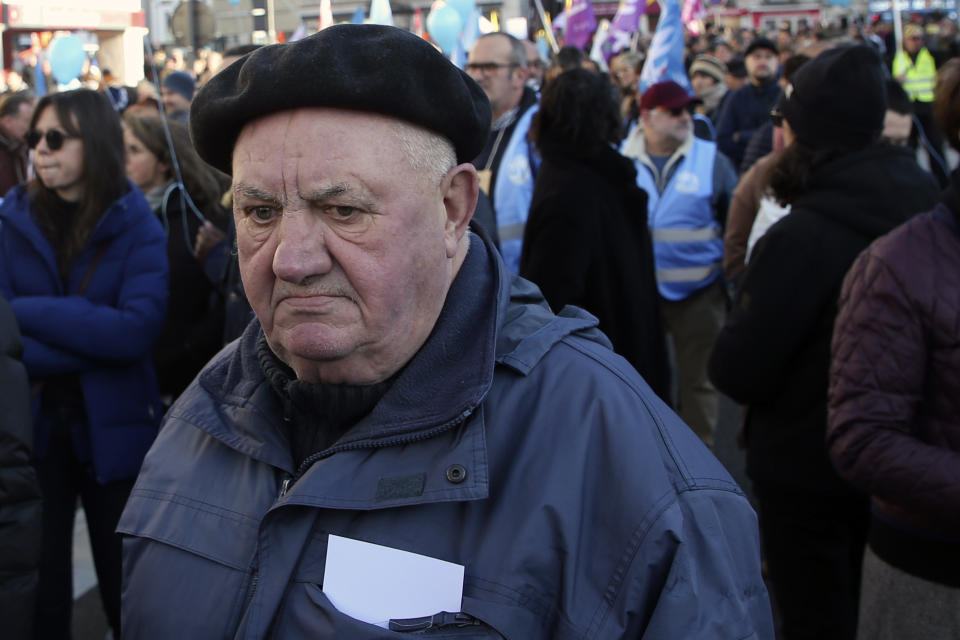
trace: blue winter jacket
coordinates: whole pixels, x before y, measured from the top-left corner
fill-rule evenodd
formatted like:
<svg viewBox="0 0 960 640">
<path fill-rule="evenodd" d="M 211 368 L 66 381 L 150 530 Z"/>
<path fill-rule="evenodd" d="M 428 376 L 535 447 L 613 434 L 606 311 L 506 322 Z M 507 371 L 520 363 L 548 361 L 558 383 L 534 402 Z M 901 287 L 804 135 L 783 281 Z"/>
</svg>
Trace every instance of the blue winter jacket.
<svg viewBox="0 0 960 640">
<path fill-rule="evenodd" d="M 768 599 L 762 580 L 756 518 L 738 487 L 700 441 L 656 396 L 625 360 L 614 354 L 591 316 L 571 306 L 554 316 L 534 284 L 509 274 L 493 248 L 474 238 L 432 334 L 374 409 L 335 444 L 294 470 L 282 423 L 281 402 L 261 372 L 255 350 L 261 331 L 257 322 L 213 360 L 170 411 L 144 466 L 118 527 L 124 538 L 123 626 L 125 638 L 401 638 L 410 636 L 358 621 L 336 610 L 323 591 L 327 538 L 332 533 L 465 565 L 462 610 L 470 623 L 427 630 L 443 638 L 571 639 L 576 638 L 774 638 Z"/>
<path fill-rule="evenodd" d="M 86 408 L 87 424 L 73 434 L 80 458 L 91 458 L 97 479 L 102 483 L 135 477 L 143 457 L 153 440 L 162 414 L 149 352 L 165 320 L 168 270 L 163 229 L 138 189 L 132 187 L 105 212 L 70 269 L 66 288 L 60 277 L 52 247 L 31 217 L 26 189 L 18 186 L 0 205 L 0 292 L 9 299 L 23 335 L 24 359 L 32 386 L 49 376 L 78 373 Z M 52 424 L 39 412 L 39 393 L 34 406 L 35 455 L 42 459 L 47 451 Z M 76 294 L 100 245 L 107 245 L 82 297 Z"/>
</svg>

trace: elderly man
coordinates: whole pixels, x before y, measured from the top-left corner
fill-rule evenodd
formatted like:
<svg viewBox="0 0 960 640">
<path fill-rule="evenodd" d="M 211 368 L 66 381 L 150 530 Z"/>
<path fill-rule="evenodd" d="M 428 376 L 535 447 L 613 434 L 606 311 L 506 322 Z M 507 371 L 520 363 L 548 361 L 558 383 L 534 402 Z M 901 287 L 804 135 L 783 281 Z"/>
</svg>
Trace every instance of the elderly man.
<svg viewBox="0 0 960 640">
<path fill-rule="evenodd" d="M 722 287 L 723 226 L 737 178 L 729 160 L 718 151 L 715 143 L 694 137 L 690 110 L 696 102 L 679 84 L 668 80 L 651 86 L 642 95 L 640 105 L 642 126 L 634 130 L 624 143 L 621 152 L 637 164 L 637 184 L 648 193 L 648 222 L 651 227 L 657 279 L 665 328 L 675 348 L 679 414 L 709 447 L 713 445 L 718 416 L 718 394 L 707 378 L 707 362 L 714 342 L 723 324 L 726 300 Z"/>
<path fill-rule="evenodd" d="M 481 87 L 488 98 L 493 111 L 486 144 L 472 161 L 479 173 L 480 187 L 492 202 L 502 256 L 512 273 L 518 273 L 524 231 L 533 192 L 534 173 L 537 162 L 527 136 L 533 116 L 537 109 L 537 94 L 526 85 L 528 60 L 524 44 L 509 34 L 497 32 L 481 36 L 470 51 L 466 71 Z"/>
<path fill-rule="evenodd" d="M 489 242 L 467 230 L 479 188 L 473 159 L 486 141 L 491 108 L 481 88 L 422 39 L 392 27 L 340 24 L 293 44 L 262 47 L 208 81 L 193 105 L 191 121 L 198 151 L 210 164 L 232 173 L 240 268 L 256 317 L 242 337 L 214 359 L 171 410 L 139 478 L 118 530 L 125 536 L 124 636 L 130 638 L 394 638 L 393 630 L 493 638 L 612 638 L 773 637 L 767 596 L 760 577 L 755 516 L 726 472 L 623 360 L 612 353 L 592 317 L 572 307 L 555 317 L 533 284 L 511 276 Z"/>
<path fill-rule="evenodd" d="M 24 92 L 6 94 L 0 100 L 0 199 L 12 188 L 27 181 L 28 173 L 29 154 L 25 139 L 33 111 L 34 101 L 31 94 Z"/>
</svg>

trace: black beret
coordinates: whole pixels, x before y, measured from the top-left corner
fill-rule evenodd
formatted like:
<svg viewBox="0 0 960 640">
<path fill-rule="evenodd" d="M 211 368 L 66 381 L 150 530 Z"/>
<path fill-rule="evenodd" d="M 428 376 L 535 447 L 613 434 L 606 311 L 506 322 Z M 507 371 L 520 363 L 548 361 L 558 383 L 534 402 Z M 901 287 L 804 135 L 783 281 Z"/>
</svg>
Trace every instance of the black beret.
<svg viewBox="0 0 960 640">
<path fill-rule="evenodd" d="M 491 125 L 491 105 L 480 86 L 421 37 L 387 25 L 335 25 L 297 42 L 261 47 L 222 70 L 205 84 L 191 104 L 190 129 L 195 148 L 204 160 L 223 172 L 232 173 L 232 150 L 244 125 L 270 113 L 305 107 L 327 107 L 370 112 L 391 116 L 424 127 L 451 140 L 459 162 L 468 162 L 478 155 L 486 143 Z"/>
</svg>

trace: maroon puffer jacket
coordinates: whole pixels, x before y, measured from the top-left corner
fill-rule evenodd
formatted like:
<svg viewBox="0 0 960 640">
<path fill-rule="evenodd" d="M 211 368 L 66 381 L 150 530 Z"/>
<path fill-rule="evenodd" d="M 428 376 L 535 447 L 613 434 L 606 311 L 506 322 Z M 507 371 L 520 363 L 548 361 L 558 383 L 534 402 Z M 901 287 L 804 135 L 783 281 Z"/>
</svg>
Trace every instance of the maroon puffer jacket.
<svg viewBox="0 0 960 640">
<path fill-rule="evenodd" d="M 860 255 L 845 279 L 834 335 L 829 398 L 828 444 L 833 463 L 841 476 L 873 497 L 875 511 L 910 526 L 954 536 L 960 535 L 960 238 L 954 213 L 942 203 L 930 213 L 918 216 L 878 240 Z"/>
</svg>

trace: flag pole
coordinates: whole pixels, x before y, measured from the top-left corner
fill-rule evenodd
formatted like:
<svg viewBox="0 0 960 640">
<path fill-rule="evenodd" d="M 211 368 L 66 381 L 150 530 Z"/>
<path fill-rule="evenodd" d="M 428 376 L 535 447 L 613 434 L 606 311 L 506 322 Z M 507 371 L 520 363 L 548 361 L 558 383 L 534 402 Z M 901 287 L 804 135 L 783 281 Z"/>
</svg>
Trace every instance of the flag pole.
<svg viewBox="0 0 960 640">
<path fill-rule="evenodd" d="M 547 20 L 545 11 L 541 0 L 533 0 L 541 21 L 545 28 L 544 30 L 547 41 L 555 55 L 559 52 L 559 47 L 554 37 L 552 27 L 549 21 Z"/>
</svg>

